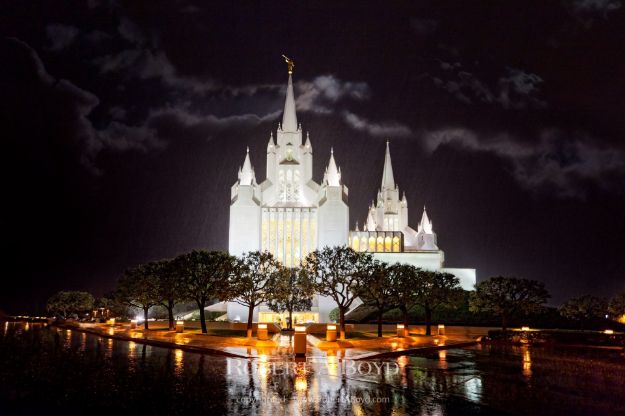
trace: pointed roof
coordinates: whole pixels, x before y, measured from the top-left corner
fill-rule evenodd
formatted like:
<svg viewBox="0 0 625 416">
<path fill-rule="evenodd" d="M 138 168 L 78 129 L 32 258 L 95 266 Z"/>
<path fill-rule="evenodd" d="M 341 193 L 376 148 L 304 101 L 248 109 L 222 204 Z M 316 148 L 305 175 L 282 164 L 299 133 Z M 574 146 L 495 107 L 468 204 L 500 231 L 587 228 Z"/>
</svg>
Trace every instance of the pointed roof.
<svg viewBox="0 0 625 416">
<path fill-rule="evenodd" d="M 326 179 L 329 186 L 340 186 L 340 182 L 341 176 L 340 171 L 337 167 L 333 154 L 333 147 L 331 150 L 331 154 L 330 158 L 326 172 Z"/>
<path fill-rule="evenodd" d="M 293 132 L 297 131 L 298 126 L 296 114 L 295 102 L 293 89 L 292 76 L 293 75 L 289 74 L 288 82 L 287 91 L 284 109 L 282 125 L 282 130 L 285 131 Z"/>
<path fill-rule="evenodd" d="M 309 135 L 309 134 L 307 131 L 305 146 L 308 149 L 312 150 L 312 147 Z"/>
<path fill-rule="evenodd" d="M 391 189 L 395 189 L 395 185 L 393 172 L 391 159 L 389 147 L 389 142 L 387 139 L 386 145 L 386 149 L 384 165 L 382 181 L 381 190 Z"/>
<path fill-rule="evenodd" d="M 275 143 L 273 135 L 273 132 L 270 132 L 270 138 L 268 143 L 267 150 L 268 152 L 274 150 L 275 148 Z"/>
<path fill-rule="evenodd" d="M 433 225 L 427 214 L 426 208 L 424 205 L 424 208 L 421 220 L 419 224 L 418 229 L 419 232 L 423 231 L 427 234 L 432 234 L 433 232 Z"/>
<path fill-rule="evenodd" d="M 240 171 L 240 180 L 239 185 L 252 185 L 255 181 L 255 177 L 253 168 L 250 160 L 249 153 L 249 147 L 247 148 L 246 154 L 243 166 Z"/>
</svg>

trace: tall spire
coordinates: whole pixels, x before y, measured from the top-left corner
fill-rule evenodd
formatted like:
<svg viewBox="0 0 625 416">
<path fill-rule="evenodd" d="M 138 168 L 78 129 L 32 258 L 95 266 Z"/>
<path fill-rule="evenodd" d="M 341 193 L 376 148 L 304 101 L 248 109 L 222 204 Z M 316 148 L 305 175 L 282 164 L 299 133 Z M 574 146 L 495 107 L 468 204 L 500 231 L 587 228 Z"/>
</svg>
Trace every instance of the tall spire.
<svg viewBox="0 0 625 416">
<path fill-rule="evenodd" d="M 391 189 L 395 189 L 395 185 L 393 172 L 390 153 L 389 146 L 389 142 L 387 139 L 386 145 L 386 149 L 384 167 L 383 171 L 382 186 L 381 185 L 382 190 Z"/>
<path fill-rule="evenodd" d="M 274 142 L 273 132 L 270 132 L 270 137 L 267 148 L 267 152 L 270 152 L 275 150 L 275 140 Z"/>
<path fill-rule="evenodd" d="M 240 178 L 239 185 L 250 185 L 254 184 L 255 180 L 255 176 L 253 168 L 250 160 L 249 153 L 249 147 L 247 147 L 246 155 L 243 166 L 240 172 Z"/>
<path fill-rule="evenodd" d="M 283 131 L 290 132 L 296 132 L 298 128 L 296 113 L 294 94 L 293 89 L 292 76 L 293 75 L 289 74 L 287 90 L 286 98 L 284 108 L 283 119 L 281 127 Z"/>
<path fill-rule="evenodd" d="M 340 171 L 337 167 L 333 154 L 333 149 L 331 149 L 331 154 L 330 158 L 326 172 L 326 179 L 329 186 L 340 186 L 340 182 L 341 176 Z"/>
</svg>

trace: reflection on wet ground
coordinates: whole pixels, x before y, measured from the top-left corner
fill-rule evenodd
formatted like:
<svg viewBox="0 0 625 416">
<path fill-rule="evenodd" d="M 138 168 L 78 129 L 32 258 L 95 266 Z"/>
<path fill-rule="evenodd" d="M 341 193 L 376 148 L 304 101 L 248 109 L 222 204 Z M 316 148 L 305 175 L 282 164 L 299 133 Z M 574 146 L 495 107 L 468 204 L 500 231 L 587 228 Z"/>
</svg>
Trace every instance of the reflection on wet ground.
<svg viewBox="0 0 625 416">
<path fill-rule="evenodd" d="M 50 409 L 61 410 L 66 414 L 103 413 L 113 411 L 170 414 L 197 412 L 217 414 L 394 414 L 625 414 L 622 396 L 625 391 L 625 359 L 619 352 L 600 350 L 556 350 L 543 348 L 478 346 L 472 348 L 435 351 L 427 356 L 365 361 L 353 361 L 332 351 L 297 362 L 290 357 L 290 337 L 280 337 L 279 355 L 260 354 L 257 359 L 240 359 L 205 355 L 98 337 L 74 331 L 11 323 L 0 328 L 0 414 L 28 414 Z"/>
</svg>

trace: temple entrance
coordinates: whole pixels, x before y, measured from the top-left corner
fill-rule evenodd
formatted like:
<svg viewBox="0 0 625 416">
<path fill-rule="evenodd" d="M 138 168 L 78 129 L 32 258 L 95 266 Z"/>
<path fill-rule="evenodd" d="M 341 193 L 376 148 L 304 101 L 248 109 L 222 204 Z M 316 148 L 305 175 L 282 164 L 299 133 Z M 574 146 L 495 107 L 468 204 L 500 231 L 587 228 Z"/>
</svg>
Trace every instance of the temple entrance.
<svg viewBox="0 0 625 416">
<path fill-rule="evenodd" d="M 281 313 L 267 312 L 259 312 L 259 322 L 264 323 L 276 323 L 285 329 L 288 325 L 288 313 L 286 312 Z M 293 325 L 299 324 L 314 323 L 319 323 L 319 313 L 306 311 L 307 312 L 293 312 L 292 316 L 293 318 Z"/>
</svg>

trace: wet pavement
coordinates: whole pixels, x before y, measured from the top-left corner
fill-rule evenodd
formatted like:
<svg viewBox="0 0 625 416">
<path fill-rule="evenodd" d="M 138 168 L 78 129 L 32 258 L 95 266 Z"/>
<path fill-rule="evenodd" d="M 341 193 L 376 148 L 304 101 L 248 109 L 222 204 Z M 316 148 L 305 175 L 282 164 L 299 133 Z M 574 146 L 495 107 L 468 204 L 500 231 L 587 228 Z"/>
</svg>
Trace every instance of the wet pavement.
<svg viewBox="0 0 625 416">
<path fill-rule="evenodd" d="M 0 414 L 39 414 L 44 410 L 67 414 L 109 414 L 113 412 L 151 414 L 256 414 L 260 415 L 299 414 L 393 414 L 625 414 L 625 356 L 614 351 L 483 346 L 435 351 L 422 356 L 403 356 L 391 359 L 355 361 L 330 351 L 311 353 L 304 362 L 291 360 L 289 337 L 279 337 L 278 354 L 270 355 L 259 353 L 258 358 L 242 359 L 185 352 L 179 349 L 167 349 L 67 330 L 30 325 L 6 323 L 0 329 Z"/>
</svg>

